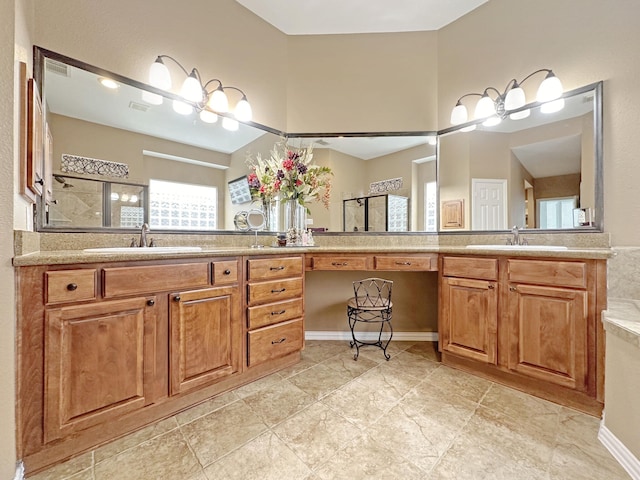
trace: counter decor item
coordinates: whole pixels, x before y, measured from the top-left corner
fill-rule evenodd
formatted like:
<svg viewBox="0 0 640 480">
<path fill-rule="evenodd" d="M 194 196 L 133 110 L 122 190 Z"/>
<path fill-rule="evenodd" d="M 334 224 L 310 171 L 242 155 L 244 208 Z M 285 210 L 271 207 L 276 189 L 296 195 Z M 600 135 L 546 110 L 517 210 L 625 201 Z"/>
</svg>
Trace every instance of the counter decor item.
<svg viewBox="0 0 640 480">
<path fill-rule="evenodd" d="M 302 245 L 302 234 L 306 228 L 306 216 L 309 212 L 308 204 L 312 201 L 319 201 L 328 209 L 330 197 L 332 172 L 329 167 L 319 166 L 312 163 L 313 156 L 312 147 L 298 149 L 289 147 L 286 142 L 282 141 L 275 144 L 268 159 L 263 158 L 259 153 L 254 160 L 250 158 L 247 162 L 251 171 L 248 178 L 252 196 L 265 200 L 273 200 L 278 196 L 284 203 L 284 229 L 287 234 L 287 241 L 289 245 Z"/>
</svg>

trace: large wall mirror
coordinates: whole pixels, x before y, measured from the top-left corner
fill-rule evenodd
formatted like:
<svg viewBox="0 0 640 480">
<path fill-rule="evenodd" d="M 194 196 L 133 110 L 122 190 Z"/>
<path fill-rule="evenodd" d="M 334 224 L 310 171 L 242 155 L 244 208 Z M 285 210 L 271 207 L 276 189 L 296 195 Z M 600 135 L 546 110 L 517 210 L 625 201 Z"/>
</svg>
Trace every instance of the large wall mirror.
<svg viewBox="0 0 640 480">
<path fill-rule="evenodd" d="M 516 226 L 529 229 L 583 231 L 602 231 L 603 194 L 602 187 L 602 82 L 565 93 L 563 109 L 553 113 L 542 113 L 540 104 L 532 104 L 522 108 L 532 110 L 528 118 L 517 120 L 506 118 L 497 126 L 485 127 L 481 123 L 467 124 L 440 132 L 438 157 L 439 167 L 440 231 L 488 231 L 503 230 Z"/>
</svg>

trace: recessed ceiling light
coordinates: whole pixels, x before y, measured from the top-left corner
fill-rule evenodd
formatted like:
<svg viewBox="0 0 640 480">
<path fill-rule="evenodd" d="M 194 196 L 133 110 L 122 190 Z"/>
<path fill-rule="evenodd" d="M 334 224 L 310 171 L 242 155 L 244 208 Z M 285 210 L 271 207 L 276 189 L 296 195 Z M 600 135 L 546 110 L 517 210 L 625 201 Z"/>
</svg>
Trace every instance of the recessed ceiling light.
<svg viewBox="0 0 640 480">
<path fill-rule="evenodd" d="M 100 84 L 107 88 L 112 89 L 116 89 L 119 87 L 118 83 L 111 79 L 104 77 L 99 77 L 98 80 Z"/>
</svg>

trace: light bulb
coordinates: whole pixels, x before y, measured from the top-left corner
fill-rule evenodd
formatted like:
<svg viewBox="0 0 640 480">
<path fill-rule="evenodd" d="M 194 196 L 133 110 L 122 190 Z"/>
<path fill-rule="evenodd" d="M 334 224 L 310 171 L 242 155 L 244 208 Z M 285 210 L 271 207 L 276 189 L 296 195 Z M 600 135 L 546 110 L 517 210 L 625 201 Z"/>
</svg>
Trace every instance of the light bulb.
<svg viewBox="0 0 640 480">
<path fill-rule="evenodd" d="M 106 88 L 111 89 L 116 89 L 119 87 L 118 83 L 113 80 L 109 78 L 104 77 L 100 77 L 99 80 L 100 84 Z"/>
<path fill-rule="evenodd" d="M 546 114 L 558 112 L 564 108 L 565 103 L 564 99 L 560 98 L 560 99 L 549 102 L 542 105 L 541 106 L 541 112 Z"/>
<path fill-rule="evenodd" d="M 234 111 L 234 115 L 238 121 L 249 122 L 252 118 L 252 110 L 250 105 L 245 96 L 243 96 L 236 106 Z"/>
<path fill-rule="evenodd" d="M 458 102 L 452 111 L 450 121 L 452 125 L 458 125 L 464 123 L 468 120 L 468 115 L 467 108 L 463 105 Z"/>
<path fill-rule="evenodd" d="M 134 203 L 138 202 L 138 196 L 134 194 L 132 195 L 131 196 L 129 200 L 130 203 Z"/>
<path fill-rule="evenodd" d="M 149 72 L 149 83 L 153 86 L 160 89 L 167 90 L 171 89 L 171 79 L 170 74 L 168 69 L 161 59 L 161 57 L 157 57 L 156 61 L 151 65 Z"/>
<path fill-rule="evenodd" d="M 160 95 L 144 90 L 142 92 L 142 100 L 147 103 L 153 105 L 161 105 L 163 102 L 163 97 Z"/>
<path fill-rule="evenodd" d="M 526 109 L 521 111 L 512 113 L 508 116 L 513 120 L 517 120 L 522 119 L 529 117 L 530 113 L 530 109 Z"/>
<path fill-rule="evenodd" d="M 116 192 L 112 192 L 111 195 L 111 199 L 112 201 L 116 201 L 120 198 L 118 193 Z"/>
<path fill-rule="evenodd" d="M 183 115 L 189 115 L 193 112 L 193 108 L 190 104 L 177 100 L 173 100 L 173 108 L 175 112 L 180 114 Z"/>
<path fill-rule="evenodd" d="M 180 91 L 180 95 L 187 100 L 196 103 L 202 102 L 203 98 L 203 90 L 202 86 L 197 78 L 195 69 L 193 69 L 191 73 L 185 80 L 182 86 Z"/>
<path fill-rule="evenodd" d="M 526 99 L 524 91 L 521 87 L 516 84 L 509 90 L 505 98 L 504 103 L 504 108 L 508 111 L 518 109 L 526 104 Z"/>
<path fill-rule="evenodd" d="M 496 110 L 494 101 L 486 94 L 478 101 L 475 109 L 474 116 L 475 119 L 479 119 L 486 118 L 491 116 L 496 115 Z"/>
<path fill-rule="evenodd" d="M 562 96 L 563 92 L 563 88 L 561 83 L 559 79 L 550 71 L 544 80 L 540 85 L 538 89 L 536 98 L 538 102 L 548 102 L 557 99 Z"/>
<path fill-rule="evenodd" d="M 203 122 L 213 124 L 211 123 L 216 123 L 218 119 L 218 115 L 208 110 L 204 109 L 199 114 L 200 118 Z"/>
<path fill-rule="evenodd" d="M 221 113 L 226 113 L 229 107 L 228 104 L 228 99 L 221 86 L 217 88 L 211 95 L 209 100 L 208 105 L 213 111 Z"/>
<path fill-rule="evenodd" d="M 224 117 L 222 121 L 222 125 L 226 130 L 231 131 L 236 131 L 239 129 L 239 125 L 238 121 L 228 117 Z"/>
<path fill-rule="evenodd" d="M 497 116 L 492 116 L 488 118 L 481 124 L 484 126 L 488 127 L 492 127 L 497 125 L 501 123 L 501 118 Z"/>
</svg>

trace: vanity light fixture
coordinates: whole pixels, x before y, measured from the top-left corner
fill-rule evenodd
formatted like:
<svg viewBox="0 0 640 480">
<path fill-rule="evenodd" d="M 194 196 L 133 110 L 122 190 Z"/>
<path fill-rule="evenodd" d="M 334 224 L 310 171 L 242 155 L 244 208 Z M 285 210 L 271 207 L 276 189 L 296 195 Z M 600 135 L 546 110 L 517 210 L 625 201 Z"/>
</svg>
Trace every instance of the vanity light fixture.
<svg viewBox="0 0 640 480">
<path fill-rule="evenodd" d="M 99 77 L 98 80 L 100 84 L 106 88 L 111 89 L 118 89 L 119 87 L 118 83 L 111 79 L 106 77 Z"/>
<path fill-rule="evenodd" d="M 174 62 L 184 73 L 186 77 L 181 87 L 179 94 L 186 101 L 173 100 L 173 110 L 182 115 L 188 115 L 197 110 L 202 121 L 208 123 L 216 123 L 219 113 L 227 113 L 229 109 L 229 102 L 226 91 L 231 90 L 239 92 L 241 96 L 233 111 L 234 116 L 238 121 L 247 122 L 252 119 L 252 110 L 245 94 L 241 89 L 231 86 L 224 86 L 219 79 L 212 79 L 204 83 L 197 68 L 193 68 L 190 73 L 176 60 L 172 57 L 167 55 L 159 55 L 151 66 L 149 73 L 149 84 L 163 90 L 170 90 L 172 85 L 170 72 L 162 59 L 168 59 Z M 143 100 L 152 104 L 162 104 L 162 96 L 148 92 L 143 92 Z M 237 126 L 237 122 L 233 118 L 228 122 L 223 122 L 223 126 Z M 208 89 L 210 86 L 214 87 L 217 82 L 217 87 Z"/>
<path fill-rule="evenodd" d="M 561 82 L 550 69 L 540 69 L 524 77 L 520 82 L 515 79 L 510 80 L 502 93 L 494 87 L 486 87 L 482 93 L 469 93 L 460 97 L 452 111 L 450 120 L 452 125 L 457 125 L 465 123 L 469 120 L 466 106 L 461 101 L 465 98 L 471 96 L 477 96 L 481 97 L 475 108 L 474 115 L 475 120 L 485 119 L 482 125 L 491 126 L 499 124 L 507 115 L 514 120 L 523 119 L 530 115 L 530 109 L 515 111 L 526 105 L 526 96 L 520 85 L 536 74 L 542 72 L 547 72 L 546 76 L 540 85 L 537 91 L 536 101 L 542 103 L 541 109 L 542 113 L 551 113 L 564 108 L 564 101 L 561 97 L 563 93 L 563 88 Z M 489 94 L 496 94 L 494 98 Z"/>
</svg>

